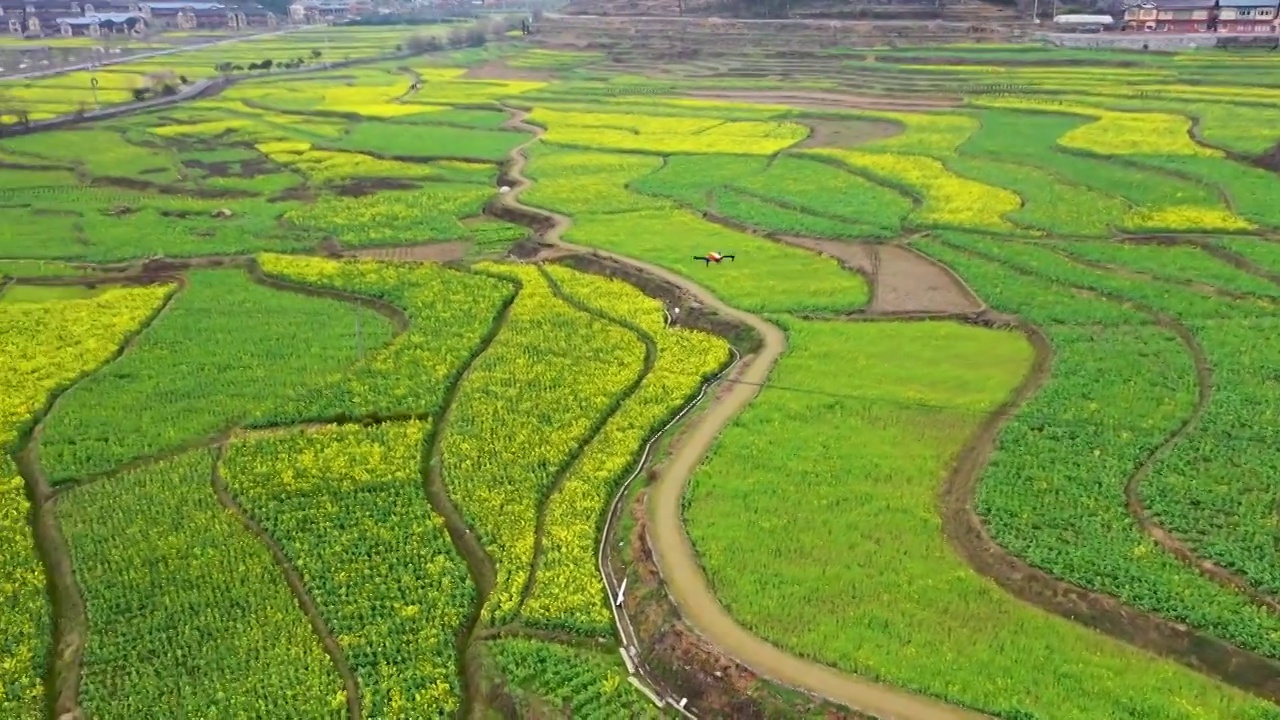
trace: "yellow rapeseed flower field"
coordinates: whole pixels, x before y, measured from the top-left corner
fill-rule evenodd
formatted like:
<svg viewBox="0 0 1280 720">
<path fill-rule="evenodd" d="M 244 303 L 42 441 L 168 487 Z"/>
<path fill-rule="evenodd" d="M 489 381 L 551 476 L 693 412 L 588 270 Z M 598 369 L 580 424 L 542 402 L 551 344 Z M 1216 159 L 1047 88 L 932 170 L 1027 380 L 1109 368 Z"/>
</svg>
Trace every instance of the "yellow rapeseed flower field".
<svg viewBox="0 0 1280 720">
<path fill-rule="evenodd" d="M 608 634 L 613 623 L 595 561 L 599 530 L 612 495 L 633 466 L 644 444 L 681 406 L 694 396 L 703 380 L 724 365 L 730 357 L 728 343 L 716 336 L 689 329 L 667 329 L 663 304 L 623 281 L 591 275 L 553 265 L 546 268 L 565 294 L 598 310 L 607 316 L 639 328 L 653 340 L 657 352 L 651 369 L 637 388 L 595 436 L 548 505 L 544 531 L 543 552 L 532 592 L 522 610 L 522 616 L 533 623 L 584 634 Z"/>
<path fill-rule="evenodd" d="M 499 624 L 511 619 L 521 600 L 534 557 L 536 529 L 541 507 L 555 483 L 590 432 L 642 372 L 645 346 L 634 333 L 577 309 L 559 299 L 535 266 L 481 263 L 479 270 L 518 280 L 523 286 L 500 333 L 464 379 L 443 436 L 443 476 L 448 491 L 495 561 L 497 582 L 482 615 L 486 623 Z"/>
<path fill-rule="evenodd" d="M 372 425 L 332 425 L 308 430 L 248 436 L 233 443 L 224 462 L 224 478 L 246 508 L 286 550 L 360 679 L 365 717 L 394 718 L 444 717 L 460 706 L 455 640 L 477 598 L 465 565 L 448 538 L 443 519 L 434 512 L 422 492 L 421 459 L 430 424 L 421 420 Z"/>
<path fill-rule="evenodd" d="M 1124 230 L 1139 232 L 1178 231 L 1205 232 L 1250 230 L 1256 227 L 1251 223 L 1234 215 L 1228 209 L 1183 205 L 1174 205 L 1154 208 L 1138 208 L 1121 223 Z"/>
<path fill-rule="evenodd" d="M 532 121 L 547 128 L 544 138 L 548 143 L 606 150 L 656 153 L 772 155 L 805 138 L 809 134 L 806 127 L 794 123 L 770 121 L 723 121 L 713 118 L 702 118 L 615 113 L 566 112 L 537 108 L 529 115 Z"/>
<path fill-rule="evenodd" d="M 1068 132 L 1057 141 L 1062 146 L 1102 155 L 1185 155 L 1211 157 L 1222 157 L 1222 151 L 1200 145 L 1192 140 L 1190 134 L 1191 120 L 1185 116 L 1169 113 L 1116 111 L 1080 104 L 1051 101 L 1007 100 L 979 100 L 971 103 L 978 106 L 1022 110 L 1032 110 L 1079 115 L 1096 118 L 1096 122 L 1083 125 Z"/>
<path fill-rule="evenodd" d="M 925 155 L 941 155 L 953 153 L 980 125 L 975 118 L 960 115 L 932 112 L 904 112 L 859 110 L 856 115 L 890 122 L 903 126 L 905 131 L 901 134 L 867 144 L 866 149 L 902 152 Z"/>
<path fill-rule="evenodd" d="M 259 144 L 254 146 L 275 163 L 294 169 L 316 183 L 338 182 L 361 177 L 396 178 L 422 178 L 433 174 L 429 167 L 423 164 L 378 158 L 360 153 L 343 151 L 313 150 L 307 142 L 279 141 Z"/>
<path fill-rule="evenodd" d="M 409 96 L 408 101 L 417 104 L 452 105 L 486 103 L 523 94 L 546 87 L 548 83 L 540 81 L 485 79 L 463 79 L 466 68 L 428 68 L 414 69 L 422 79 L 419 90 Z"/>
<path fill-rule="evenodd" d="M 44 574 L 35 554 L 27 518 L 27 503 L 23 481 L 9 455 L 26 423 L 44 406 L 51 392 L 108 360 L 130 333 L 153 312 L 173 286 L 155 286 L 111 290 L 90 298 L 42 303 L 0 302 L 0 358 L 4 358 L 0 376 L 0 447 L 7 451 L 0 454 L 0 599 L 0 647 L 6 648 L 0 658 L 0 716 L 17 720 L 42 717 L 42 681 L 35 669 L 43 667 L 43 654 L 49 635 Z"/>
<path fill-rule="evenodd" d="M 403 309 L 410 318 L 411 328 L 321 391 L 322 396 L 303 398 L 303 406 L 323 408 L 325 417 L 400 416 L 410 414 L 435 415 L 440 409 L 452 381 L 491 326 L 503 305 L 515 292 L 507 282 L 426 263 L 399 264 L 367 260 L 336 261 L 327 258 L 263 254 L 256 258 L 266 274 L 306 285 L 382 298 Z"/>
<path fill-rule="evenodd" d="M 579 214 L 588 207 L 592 213 L 607 213 L 640 210 L 676 209 L 676 204 L 669 200 L 640 194 L 626 187 L 634 179 L 658 170 L 663 164 L 662 158 L 648 155 L 614 153 L 571 149 L 550 151 L 540 144 L 535 148 L 528 172 L 535 183 L 521 197 L 536 206 L 571 215 Z"/>
<path fill-rule="evenodd" d="M 831 149 L 823 148 L 812 153 L 833 158 L 845 165 L 892 186 L 904 187 L 924 202 L 911 216 L 917 224 L 927 226 L 1008 231 L 1017 231 L 1016 227 L 1003 218 L 1021 207 L 1021 199 L 1014 192 L 955 175 L 934 158 L 915 155 Z"/>
<path fill-rule="evenodd" d="M 492 194 L 491 188 L 484 185 L 440 182 L 428 184 L 420 189 L 384 192 L 356 197 L 326 195 L 310 204 L 298 206 L 286 212 L 283 218 L 300 226 L 320 229 L 337 237 L 347 246 L 400 245 L 461 239 L 469 234 L 458 219 L 480 214 L 485 202 Z"/>
<path fill-rule="evenodd" d="M 338 87 L 322 90 L 322 100 L 317 109 L 325 111 L 356 114 L 364 117 L 385 118 L 417 114 L 430 110 L 420 107 L 397 104 L 392 101 L 409 91 L 411 82 L 407 77 L 401 82 L 387 86 L 372 86 Z"/>
<path fill-rule="evenodd" d="M 252 120 L 229 119 L 195 123 L 157 126 L 149 129 L 152 133 L 165 137 L 199 136 L 204 137 L 214 137 L 230 131 L 250 128 L 256 125 Z"/>
</svg>

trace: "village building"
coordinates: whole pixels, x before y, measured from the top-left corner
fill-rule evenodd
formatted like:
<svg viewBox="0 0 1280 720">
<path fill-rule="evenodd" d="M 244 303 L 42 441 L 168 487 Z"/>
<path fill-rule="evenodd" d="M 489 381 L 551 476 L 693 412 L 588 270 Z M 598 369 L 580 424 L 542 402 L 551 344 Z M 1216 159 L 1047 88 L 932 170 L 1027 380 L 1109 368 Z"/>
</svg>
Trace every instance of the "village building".
<svg viewBox="0 0 1280 720">
<path fill-rule="evenodd" d="M 5 27 L 10 34 L 28 37 L 39 37 L 57 32 L 57 18 L 71 14 L 69 3 L 59 2 L 28 2 L 8 2 L 0 3 L 0 19 L 4 20 Z"/>
<path fill-rule="evenodd" d="M 99 37 L 103 35 L 138 33 L 144 32 L 146 28 L 146 18 L 140 13 L 96 13 L 79 16 L 57 18 L 57 22 L 60 33 L 65 36 L 80 36 Z"/>
<path fill-rule="evenodd" d="M 1211 32 L 1215 30 L 1215 8 L 1216 0 L 1148 0 L 1137 5 L 1126 8 L 1124 30 L 1132 31 L 1186 33 L 1196 33 Z"/>
<path fill-rule="evenodd" d="M 1277 8 L 1280 3 L 1275 0 L 1217 0 L 1217 30 L 1222 33 L 1276 33 Z"/>
<path fill-rule="evenodd" d="M 1124 12 L 1124 31 L 1155 31 L 1158 12 L 1155 3 L 1148 0 L 1133 5 L 1127 6 Z"/>
<path fill-rule="evenodd" d="M 279 15 L 256 3 L 241 3 L 235 5 L 231 5 L 229 9 L 234 13 L 234 29 L 257 29 L 276 28 L 279 23 Z"/>
<path fill-rule="evenodd" d="M 93 3 L 67 2 L 60 0 L 26 0 L 22 2 L 0 0 L 0 32 L 29 37 L 40 37 L 53 34 L 96 37 L 100 35 L 144 31 L 150 28 L 163 28 L 189 30 L 228 30 L 267 29 L 277 27 L 279 17 L 254 1 L 228 5 L 210 0 L 139 2 L 135 0 L 100 0 L 96 7 Z"/>
<path fill-rule="evenodd" d="M 24 0 L 16 2 L 12 0 L 0 0 L 0 32 L 29 37 L 41 37 L 57 33 L 66 33 L 60 27 L 62 18 L 77 18 L 93 12 L 93 6 L 87 4 L 83 6 L 78 2 L 69 2 L 62 0 Z"/>
<path fill-rule="evenodd" d="M 367 0 L 296 0 L 289 8 L 289 20 L 295 24 L 314 24 L 331 22 L 349 17 L 356 17 L 371 12 L 372 4 Z"/>
<path fill-rule="evenodd" d="M 223 6 L 217 2 L 196 2 L 144 2 L 140 4 L 141 10 L 153 27 L 184 30 L 206 29 L 208 24 L 207 19 L 204 28 L 197 25 L 197 13 L 207 18 L 210 11 L 214 11 L 225 22 L 225 13 L 219 11 Z"/>
</svg>

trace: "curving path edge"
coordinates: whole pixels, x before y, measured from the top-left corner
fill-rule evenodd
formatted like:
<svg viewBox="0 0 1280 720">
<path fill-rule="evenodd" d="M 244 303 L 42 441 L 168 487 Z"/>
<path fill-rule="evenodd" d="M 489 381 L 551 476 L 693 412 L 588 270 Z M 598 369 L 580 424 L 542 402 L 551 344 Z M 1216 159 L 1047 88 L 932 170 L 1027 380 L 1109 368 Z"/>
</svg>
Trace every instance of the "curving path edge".
<svg viewBox="0 0 1280 720">
<path fill-rule="evenodd" d="M 729 306 L 705 288 L 674 272 L 622 255 L 569 243 L 561 238 L 572 222 L 567 216 L 522 204 L 518 196 L 533 184 L 524 174 L 526 148 L 541 138 L 544 129 L 526 122 L 527 111 L 504 105 L 512 117 L 507 126 L 535 136 L 512 150 L 504 174 L 512 185 L 509 192 L 499 195 L 497 203 L 545 218 L 550 225 L 538 234 L 543 241 L 569 250 L 606 257 L 627 264 L 684 289 L 710 308 L 755 330 L 763 341 L 757 353 L 743 359 L 735 380 L 697 418 L 662 468 L 649 496 L 649 540 L 667 591 L 687 625 L 758 675 L 887 720 L 943 720 L 977 718 L 986 716 L 903 690 L 857 677 L 791 654 L 763 640 L 738 624 L 719 602 L 710 587 L 693 546 L 683 527 L 681 503 L 688 479 L 701 462 L 724 427 L 754 398 L 787 346 L 785 332 L 759 317 Z"/>
</svg>

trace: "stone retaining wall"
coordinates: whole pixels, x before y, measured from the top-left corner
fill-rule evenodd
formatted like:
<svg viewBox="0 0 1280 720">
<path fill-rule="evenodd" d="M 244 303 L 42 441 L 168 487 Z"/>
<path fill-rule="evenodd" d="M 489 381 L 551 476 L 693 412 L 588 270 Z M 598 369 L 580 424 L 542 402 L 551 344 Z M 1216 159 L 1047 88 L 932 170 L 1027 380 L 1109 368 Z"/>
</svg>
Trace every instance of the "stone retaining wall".
<svg viewBox="0 0 1280 720">
<path fill-rule="evenodd" d="M 1235 34 L 1198 33 L 1186 34 L 1158 33 L 1105 32 L 1089 34 L 1044 33 L 1038 36 L 1055 45 L 1072 48 L 1118 49 L 1138 50 L 1147 49 L 1151 51 L 1169 52 L 1228 46 L 1245 38 L 1275 41 L 1276 36 L 1266 36 Z"/>
</svg>

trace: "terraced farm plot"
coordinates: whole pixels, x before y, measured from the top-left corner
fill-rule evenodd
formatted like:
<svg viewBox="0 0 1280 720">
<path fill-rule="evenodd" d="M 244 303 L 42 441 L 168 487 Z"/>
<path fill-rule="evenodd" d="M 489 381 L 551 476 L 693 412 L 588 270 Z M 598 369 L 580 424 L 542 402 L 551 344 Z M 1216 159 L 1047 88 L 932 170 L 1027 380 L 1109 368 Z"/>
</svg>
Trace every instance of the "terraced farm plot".
<svg viewBox="0 0 1280 720">
<path fill-rule="evenodd" d="M 794 123 L 763 121 L 726 121 L 709 118 L 633 115 L 596 112 L 584 113 L 536 109 L 530 116 L 531 121 L 547 128 L 546 142 L 562 146 L 660 154 L 710 154 L 714 153 L 772 155 L 803 139 L 808 133 L 804 127 Z"/>
<path fill-rule="evenodd" d="M 284 412 L 299 417 L 309 416 L 334 419 L 379 418 L 434 415 L 440 411 L 448 392 L 469 357 L 483 341 L 516 291 L 508 282 L 429 265 L 402 265 L 365 261 L 339 263 L 325 259 L 264 254 L 257 259 L 266 275 L 307 286 L 381 300 L 405 312 L 410 323 L 407 331 L 338 378 L 293 399 Z M 269 417 L 259 416 L 256 424 L 271 424 Z"/>
<path fill-rule="evenodd" d="M 650 701 L 633 688 L 608 656 L 589 650 L 581 650 L 535 640 L 511 639 L 486 643 L 486 651 L 494 656 L 494 662 L 512 685 L 555 707 L 565 707 L 576 717 L 605 718 L 609 717 L 652 718 L 664 717 Z"/>
<path fill-rule="evenodd" d="M 259 94 L 271 87 L 247 82 L 228 94 L 235 99 L 215 98 L 90 126 L 32 134 L 0 142 L 0 153 L 19 168 L 0 186 L 0 210 L 11 232 L 7 256 L 112 261 L 155 255 L 186 257 L 266 251 L 297 252 L 324 242 L 359 247 L 472 241 L 491 248 L 523 238 L 524 228 L 481 216 L 485 204 L 495 193 L 496 162 L 525 137 L 521 133 L 450 125 L 382 127 L 357 111 L 335 116 L 315 116 L 309 105 L 276 109 L 258 104 Z M 357 72 L 352 91 L 411 79 L 388 68 Z M 440 105 L 440 114 L 471 112 Z M 411 141 L 424 148 L 420 153 L 404 144 Z M 307 84 L 299 81 L 282 84 L 291 88 Z"/>
<path fill-rule="evenodd" d="M 104 481 L 80 487 L 59 498 L 56 511 L 68 543 L 91 622 L 82 702 L 97 717 L 140 717 L 162 708 L 174 713 L 197 713 L 213 707 L 240 713 L 272 712 L 327 716 L 344 710 L 347 701 L 338 675 L 281 577 L 267 550 L 220 505 L 210 487 L 214 458 L 206 451 L 199 450 Z"/>
<path fill-rule="evenodd" d="M 4 691 L 0 698 L 0 707 L 6 716 L 18 718 L 41 717 L 44 691 L 42 673 L 51 638 L 52 624 L 44 592 L 45 580 L 33 540 L 28 514 L 31 509 L 24 480 L 13 457 L 24 432 L 54 393 L 109 359 L 131 333 L 157 309 L 170 288 L 152 287 L 135 289 L 117 289 L 89 299 L 42 303 L 0 303 L 0 347 L 4 347 L 4 371 L 0 376 L 0 446 L 6 450 L 0 457 L 0 569 L 4 573 L 4 621 L 0 626 L 5 652 L 0 668 Z"/>
<path fill-rule="evenodd" d="M 750 156 L 706 156 L 688 155 L 665 158 L 661 168 L 633 182 L 631 186 L 640 192 L 661 197 L 667 197 L 701 213 L 711 213 L 733 223 L 739 223 L 768 232 L 785 235 L 855 239 L 889 234 L 889 230 L 869 227 L 849 218 L 857 213 L 828 213 L 818 208 L 822 203 L 795 203 L 768 191 L 754 193 L 746 187 L 755 178 L 757 187 L 775 186 L 782 172 L 799 170 L 809 175 L 808 182 L 818 182 L 821 178 L 805 171 L 811 168 L 821 170 L 822 165 L 801 160 L 772 173 L 772 177 L 760 183 L 760 176 L 791 157 L 773 164 L 769 159 Z M 894 207 L 889 203 L 883 212 L 892 214 Z"/>
<path fill-rule="evenodd" d="M 556 211 L 574 216 L 565 238 L 569 241 L 613 251 L 694 277 L 735 304 L 754 309 L 783 310 L 844 310 L 859 307 L 868 300 L 868 290 L 862 277 L 842 272 L 836 264 L 780 243 L 769 242 L 707 221 L 684 209 L 650 209 L 642 195 L 632 192 L 636 205 L 625 205 L 626 184 L 640 178 L 653 169 L 651 164 L 633 162 L 619 153 L 616 165 L 607 165 L 602 155 L 593 160 L 600 167 L 610 167 L 607 173 L 591 174 L 599 182 L 620 189 L 608 191 L 612 206 L 628 208 L 623 211 L 595 210 L 591 194 L 565 195 L 548 200 Z M 723 253 L 733 252 L 756 258 L 750 263 L 717 266 L 716 273 L 697 273 L 686 257 L 706 253 L 708 245 Z M 529 170 L 536 175 L 545 161 L 554 169 L 564 156 L 557 150 L 538 150 L 534 155 Z M 809 289 L 802 289 L 801 277 Z M 539 198 L 535 188 L 531 198 Z"/>
<path fill-rule="evenodd" d="M 252 417 L 266 424 L 284 424 L 310 418 L 309 414 L 279 415 L 270 411 L 293 396 L 329 380 L 358 357 L 357 341 L 372 350 L 391 340 L 391 326 L 383 317 L 360 306 L 352 308 L 337 300 L 279 291 L 254 284 L 245 273 L 235 270 L 210 270 L 188 274 L 186 287 L 174 298 L 164 314 L 143 333 L 131 351 L 66 394 L 45 423 L 40 461 L 54 483 L 111 471 L 124 464 L 181 447 L 185 443 L 208 437 Z M 356 323 L 360 323 L 362 338 L 356 339 Z"/>
<path fill-rule="evenodd" d="M 229 488 L 250 515 L 258 519 L 293 563 L 359 680 L 363 713 L 370 717 L 409 717 L 419 713 L 446 718 L 461 705 L 454 640 L 476 598 L 463 562 L 449 542 L 442 519 L 433 512 L 422 492 L 420 465 L 428 426 L 420 422 L 386 423 L 370 428 L 352 425 L 234 440 L 222 468 Z"/>
<path fill-rule="evenodd" d="M 645 376 L 585 448 L 546 507 L 543 548 L 531 591 L 522 608 L 522 618 L 533 623 L 584 634 L 609 634 L 613 617 L 606 606 L 592 561 L 597 549 L 598 535 L 589 519 L 600 517 L 633 461 L 633 456 L 667 419 L 679 411 L 695 395 L 701 382 L 729 361 L 728 347 L 715 336 L 686 329 L 666 329 L 663 306 L 622 281 L 608 280 L 553 265 L 546 270 L 557 288 L 568 298 L 640 333 L 647 347 Z"/>
<path fill-rule="evenodd" d="M 811 154 L 833 160 L 841 165 L 891 187 L 897 187 L 923 200 L 915 215 L 915 222 L 922 226 L 978 229 L 1009 233 L 1015 233 L 1017 228 L 1006 219 L 1006 215 L 1018 210 L 1021 204 L 1019 196 L 1000 187 L 984 184 L 952 173 L 937 159 L 920 155 L 844 150 L 813 150 Z"/>
<path fill-rule="evenodd" d="M 465 160 L 500 161 L 524 139 L 519 133 L 502 130 L 488 130 L 442 126 L 412 126 L 392 123 L 362 122 L 355 127 L 335 145 L 340 149 L 386 156 L 422 159 L 449 158 Z"/>
<path fill-rule="evenodd" d="M 950 553 L 932 509 L 940 481 L 965 439 L 1027 372 L 1032 349 L 1019 335 L 938 323 L 906 325 L 787 322 L 795 350 L 777 367 L 771 388 L 722 436 L 707 465 L 694 478 L 687 507 L 688 527 L 719 597 L 748 627 L 787 649 L 879 680 L 904 685 L 993 713 L 1093 718 L 1120 704 L 1146 703 L 1146 712 L 1191 718 L 1205 712 L 1260 713 L 1264 704 L 1225 690 L 1172 663 L 1157 663 L 1118 643 L 1020 605 L 968 570 Z M 790 426 L 817 412 L 836 426 L 830 434 L 796 435 L 780 448 L 768 428 Z M 763 568 L 778 581 L 763 586 L 736 568 Z M 981 675 L 983 681 L 957 682 L 963 667 Z M 1052 690 L 1027 679 L 1040 676 L 1057 677 Z M 851 373 L 832 374 L 837 359 Z M 805 467 L 798 475 L 785 468 Z"/>
<path fill-rule="evenodd" d="M 536 268 L 483 266 L 484 270 L 520 281 L 521 288 L 500 333 L 463 380 L 442 441 L 442 472 L 447 489 L 492 556 L 497 572 L 494 591 L 484 609 L 483 621 L 499 625 L 514 614 L 526 590 L 543 506 L 564 472 L 609 413 L 630 396 L 643 371 L 643 343 L 633 332 L 599 319 L 560 300 Z"/>
<path fill-rule="evenodd" d="M 616 718 L 674 716 L 681 698 L 698 717 L 834 717 L 843 709 L 774 687 L 773 678 L 860 709 L 909 718 L 973 710 L 1003 718 L 1280 718 L 1280 576 L 1276 572 L 1276 333 L 1280 318 L 1274 67 L 1247 53 L 1126 53 L 1013 46 L 798 50 L 800 57 L 723 51 L 758 27 L 724 33 L 693 62 L 648 62 L 641 32 L 608 54 L 558 50 L 555 28 L 578 19 L 544 17 L 536 49 L 515 41 L 380 61 L 373 57 L 449 26 L 313 28 L 97 68 L 101 103 L 124 102 L 148 72 L 237 76 L 219 91 L 152 110 L 0 139 L 0 601 L 0 717 L 210 715 L 401 718 L 513 715 Z M 71 112 L 84 101 L 87 73 L 0 83 L 5 123 Z M 264 60 L 304 66 L 288 74 L 225 68 Z M 603 43 L 632 21 L 592 19 Z"/>
</svg>

